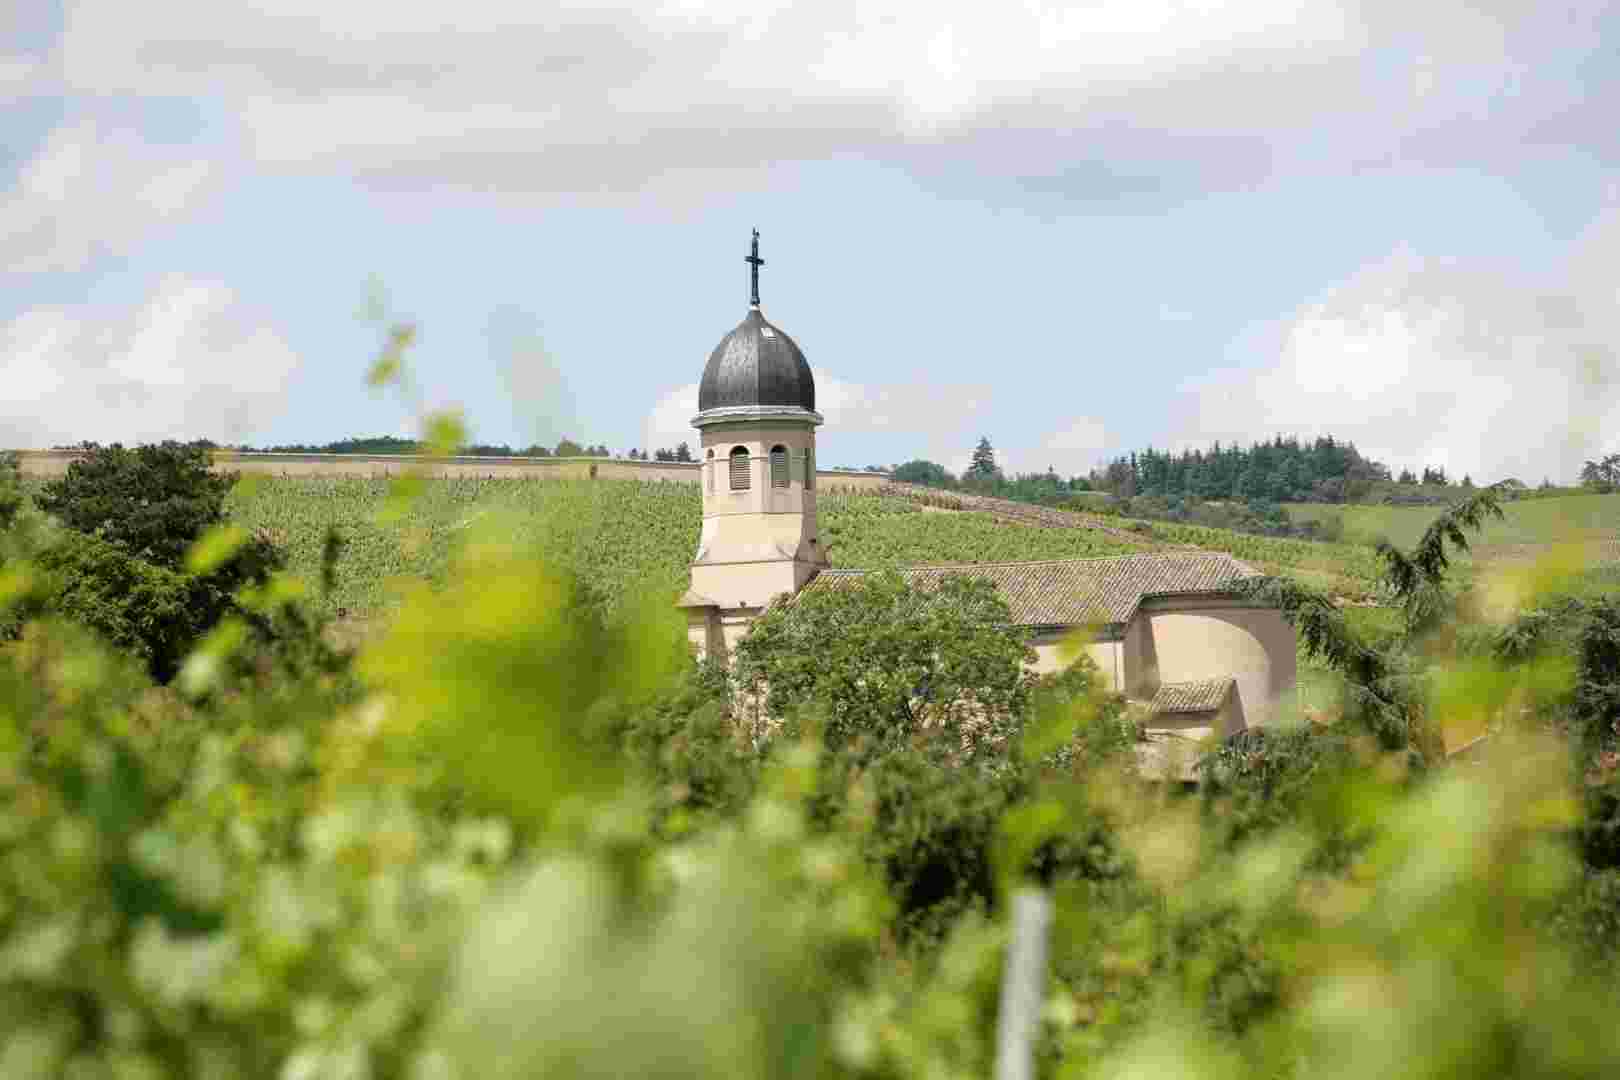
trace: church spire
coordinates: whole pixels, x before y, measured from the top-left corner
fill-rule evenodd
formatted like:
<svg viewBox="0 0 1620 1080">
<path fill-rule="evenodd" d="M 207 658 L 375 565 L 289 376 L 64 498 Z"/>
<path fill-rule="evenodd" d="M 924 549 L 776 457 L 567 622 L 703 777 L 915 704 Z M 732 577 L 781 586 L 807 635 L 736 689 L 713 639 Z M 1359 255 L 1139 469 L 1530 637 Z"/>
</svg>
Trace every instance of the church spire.
<svg viewBox="0 0 1620 1080">
<path fill-rule="evenodd" d="M 759 283 L 759 268 L 764 265 L 764 261 L 759 255 L 759 231 L 753 228 L 751 254 L 744 260 L 751 264 L 751 306 L 756 309 L 760 306 Z"/>
</svg>

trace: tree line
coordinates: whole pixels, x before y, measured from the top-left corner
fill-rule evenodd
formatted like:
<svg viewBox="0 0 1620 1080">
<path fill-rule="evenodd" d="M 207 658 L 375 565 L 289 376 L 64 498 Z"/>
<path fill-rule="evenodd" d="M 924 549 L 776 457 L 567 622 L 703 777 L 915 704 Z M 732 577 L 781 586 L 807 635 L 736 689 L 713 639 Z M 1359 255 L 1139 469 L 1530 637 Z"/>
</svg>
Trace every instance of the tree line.
<svg viewBox="0 0 1620 1080">
<path fill-rule="evenodd" d="M 459 447 L 455 453 L 462 456 L 547 458 L 552 457 L 623 457 L 629 460 L 683 462 L 692 462 L 696 460 L 688 443 L 683 441 L 673 448 L 660 448 L 651 452 L 638 448 L 631 448 L 619 455 L 605 444 L 587 444 L 565 437 L 553 446 L 534 444 L 525 447 L 514 447 L 508 444 L 475 443 Z M 421 454 L 429 452 L 429 445 L 417 439 L 384 435 L 369 437 L 353 437 L 320 444 L 295 443 L 260 446 L 245 444 L 222 444 L 205 439 L 183 444 L 206 450 L 226 450 L 244 453 L 339 454 L 380 456 Z M 77 450 L 94 444 L 83 443 L 76 445 L 63 445 L 55 448 Z"/>
<path fill-rule="evenodd" d="M 1254 505 L 1296 502 L 1339 503 L 1372 502 L 1446 503 L 1476 486 L 1470 474 L 1456 482 L 1441 465 L 1424 466 L 1419 474 L 1406 467 L 1395 475 L 1387 464 L 1364 456 L 1353 443 L 1330 434 L 1309 439 L 1281 435 L 1245 446 L 1215 442 L 1206 449 L 1162 450 L 1151 447 L 1121 455 L 1084 475 L 1061 476 L 1053 469 L 1007 475 L 999 465 L 989 437 L 981 437 L 969 465 L 959 478 L 937 462 L 919 459 L 894 467 L 895 480 L 946 489 L 959 489 L 1023 501 L 1060 504 L 1074 496 L 1100 494 L 1123 500 L 1144 498 L 1171 504 L 1229 501 Z M 1588 464 L 1581 477 L 1589 486 L 1620 484 L 1619 454 Z M 1502 491 L 1510 496 L 1528 490 L 1520 480 L 1510 478 L 1502 482 Z M 1550 480 L 1541 485 L 1543 490 L 1553 489 Z"/>
</svg>

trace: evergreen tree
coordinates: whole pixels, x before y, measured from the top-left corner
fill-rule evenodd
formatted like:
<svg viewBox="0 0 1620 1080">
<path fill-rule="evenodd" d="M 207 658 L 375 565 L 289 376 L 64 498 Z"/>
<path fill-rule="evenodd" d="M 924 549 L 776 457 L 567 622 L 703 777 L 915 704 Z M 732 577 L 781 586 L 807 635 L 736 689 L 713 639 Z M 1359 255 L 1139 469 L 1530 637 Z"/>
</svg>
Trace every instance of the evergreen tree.
<svg viewBox="0 0 1620 1080">
<path fill-rule="evenodd" d="M 968 476 L 978 481 L 985 482 L 992 481 L 999 470 L 997 465 L 993 448 L 987 436 L 981 438 L 972 456 L 971 463 L 967 471 Z"/>
<path fill-rule="evenodd" d="M 692 462 L 694 459 L 689 444 L 682 440 L 676 447 L 673 460 L 680 462 Z"/>
</svg>

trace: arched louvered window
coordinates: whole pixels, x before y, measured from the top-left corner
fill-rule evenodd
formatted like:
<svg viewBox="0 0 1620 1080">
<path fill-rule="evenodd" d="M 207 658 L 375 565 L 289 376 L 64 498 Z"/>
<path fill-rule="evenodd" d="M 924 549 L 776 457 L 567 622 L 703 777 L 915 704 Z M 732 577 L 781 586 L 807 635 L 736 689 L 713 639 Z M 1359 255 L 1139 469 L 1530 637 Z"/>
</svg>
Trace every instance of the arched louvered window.
<svg viewBox="0 0 1620 1080">
<path fill-rule="evenodd" d="M 804 473 L 803 480 L 803 484 L 806 490 L 813 490 L 814 472 L 814 468 L 812 454 L 812 450 L 808 448 L 804 451 L 803 462 L 803 467 Z"/>
<path fill-rule="evenodd" d="M 748 490 L 751 486 L 751 461 L 748 449 L 742 446 L 738 446 L 731 451 L 729 459 L 730 471 L 730 489 L 734 491 Z"/>
<path fill-rule="evenodd" d="M 713 494 L 715 485 L 714 472 L 714 451 L 711 449 L 706 452 L 706 460 L 704 468 L 705 478 L 705 489 L 707 493 Z"/>
<path fill-rule="evenodd" d="M 785 488 L 790 486 L 789 460 L 788 451 L 785 446 L 779 445 L 773 447 L 770 453 L 770 463 L 771 485 L 776 488 Z"/>
</svg>

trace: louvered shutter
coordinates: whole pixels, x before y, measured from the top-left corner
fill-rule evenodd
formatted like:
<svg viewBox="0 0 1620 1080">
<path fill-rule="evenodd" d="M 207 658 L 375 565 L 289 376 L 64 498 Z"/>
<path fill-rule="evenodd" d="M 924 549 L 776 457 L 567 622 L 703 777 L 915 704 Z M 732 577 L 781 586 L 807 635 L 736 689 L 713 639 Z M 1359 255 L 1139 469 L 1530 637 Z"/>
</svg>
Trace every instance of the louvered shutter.
<svg viewBox="0 0 1620 1080">
<path fill-rule="evenodd" d="M 771 479 L 772 486 L 778 488 L 785 488 L 790 486 L 789 462 L 788 452 L 785 447 L 778 445 L 771 450 L 770 457 Z"/>
<path fill-rule="evenodd" d="M 750 466 L 751 462 L 748 450 L 743 447 L 737 447 L 730 453 L 730 489 L 735 490 L 748 490 L 751 486 Z"/>
</svg>

